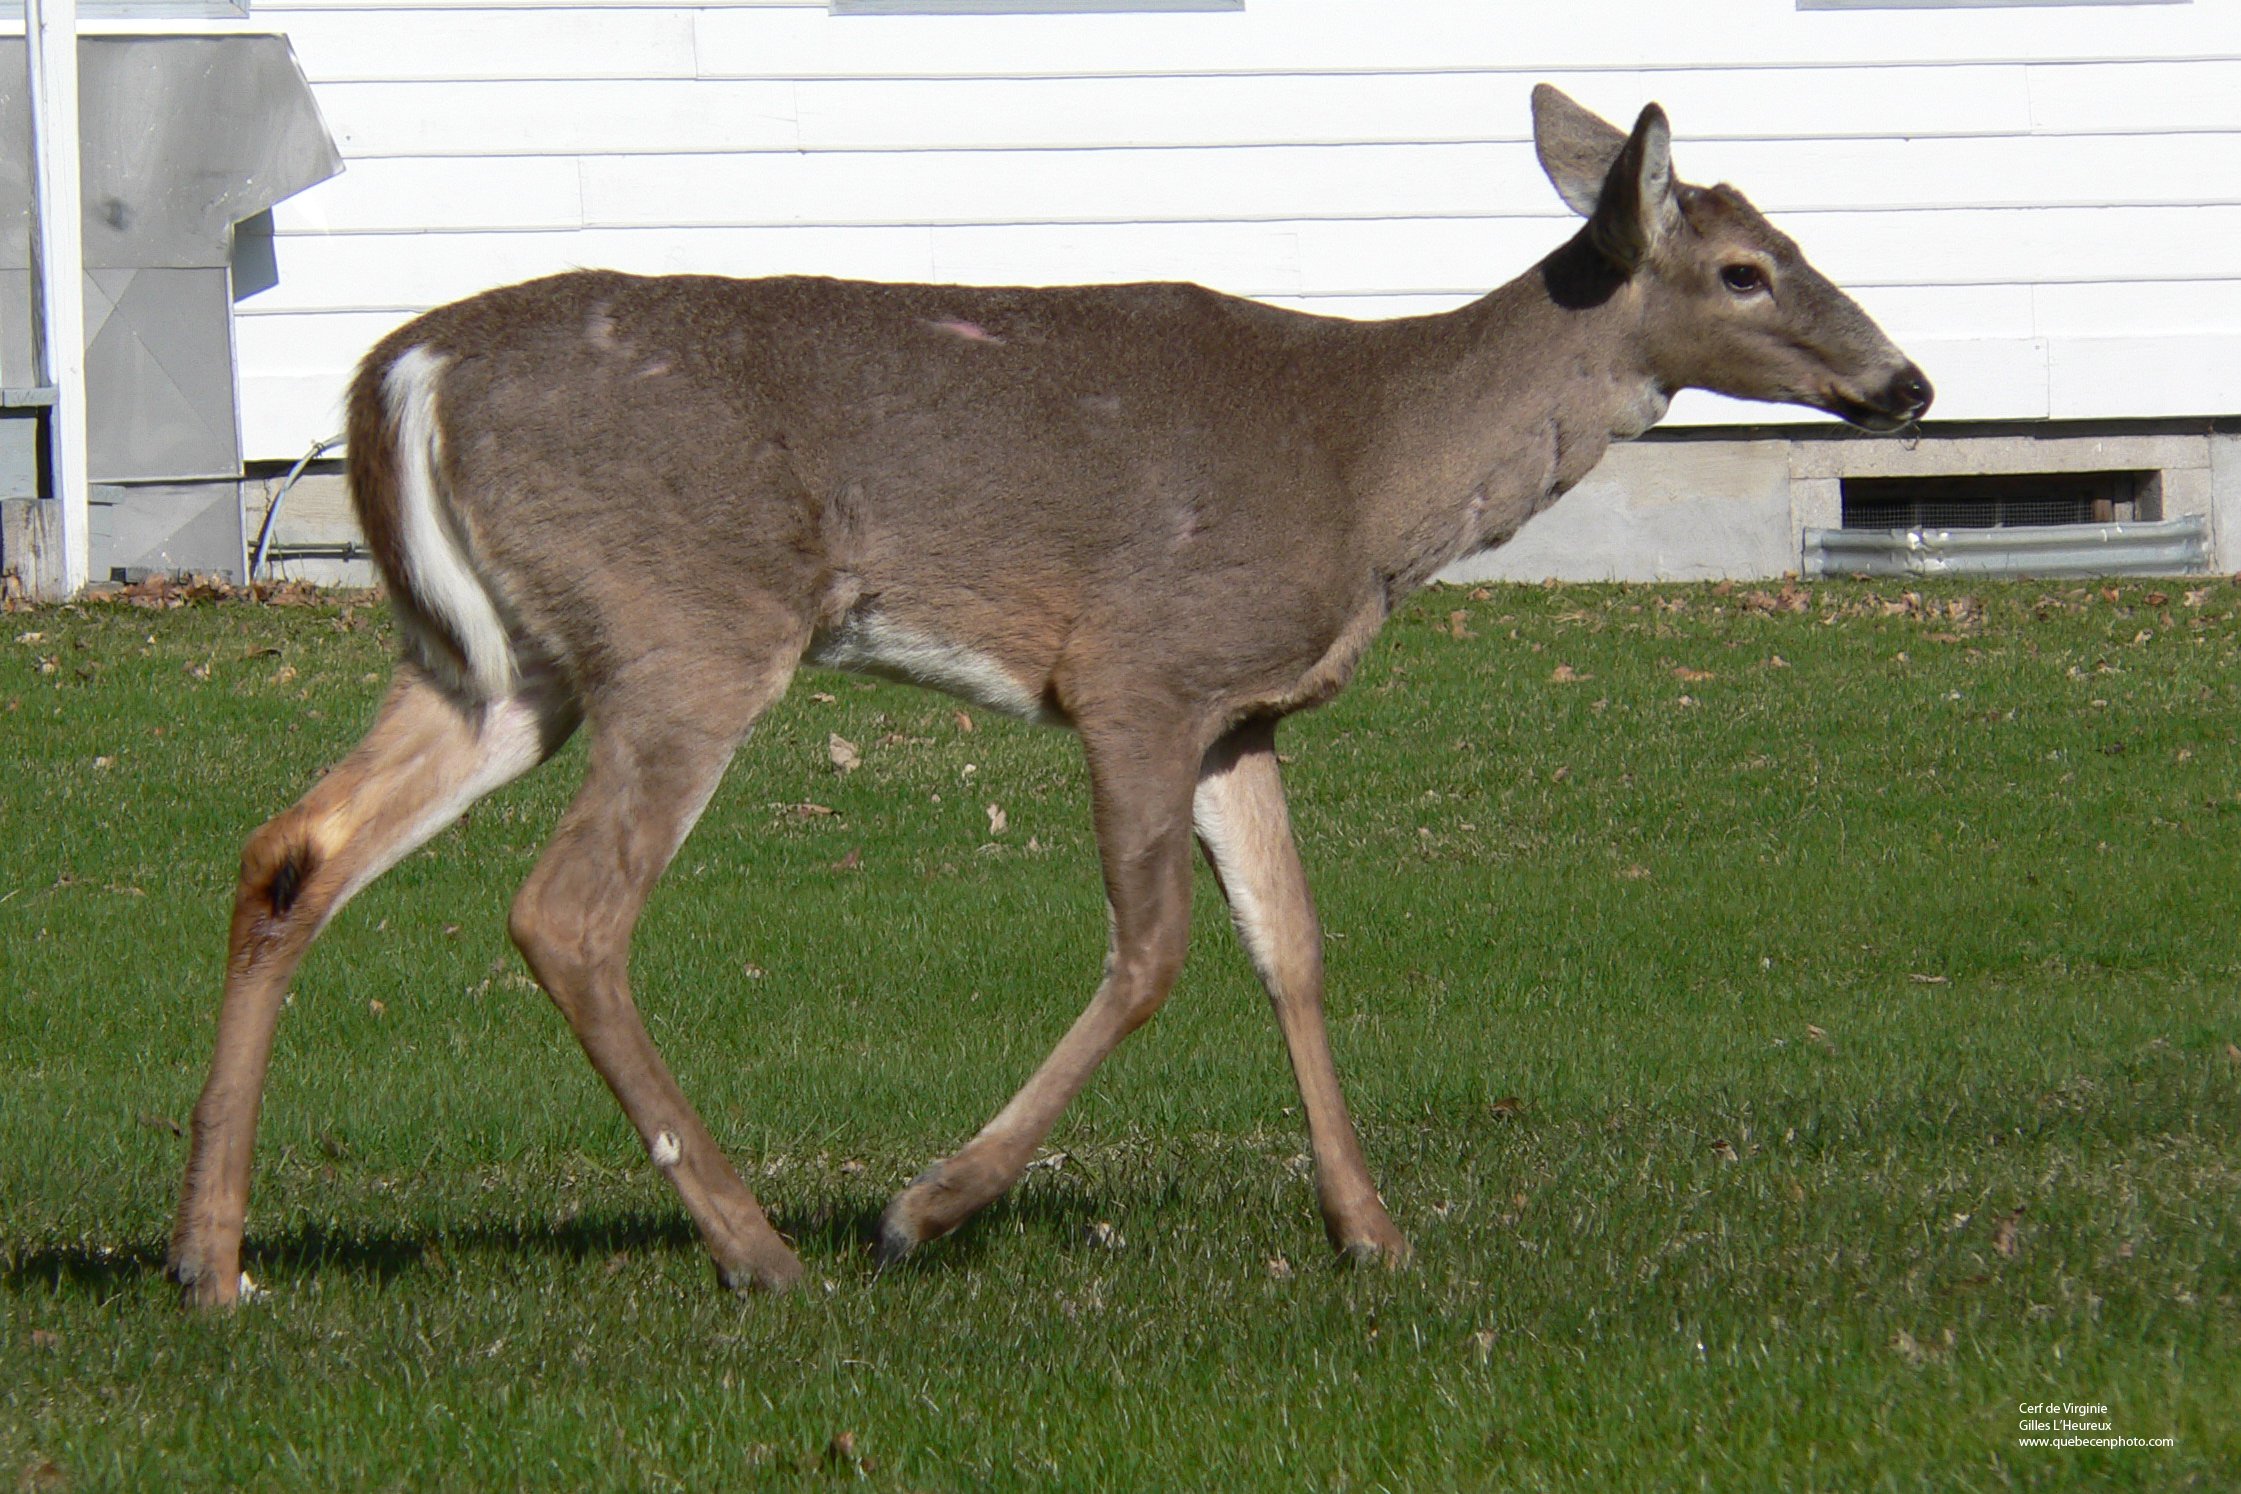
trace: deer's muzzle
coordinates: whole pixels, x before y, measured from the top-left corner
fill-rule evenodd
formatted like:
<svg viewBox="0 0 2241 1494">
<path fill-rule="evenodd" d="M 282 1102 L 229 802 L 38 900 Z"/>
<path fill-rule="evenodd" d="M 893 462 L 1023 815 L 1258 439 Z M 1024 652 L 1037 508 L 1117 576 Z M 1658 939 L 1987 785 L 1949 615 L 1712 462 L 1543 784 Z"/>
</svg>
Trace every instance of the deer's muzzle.
<svg viewBox="0 0 2241 1494">
<path fill-rule="evenodd" d="M 1920 368 L 1910 361 L 1906 363 L 1878 390 L 1871 394 L 1859 395 L 1840 389 L 1831 391 L 1829 409 L 1850 423 L 1872 431 L 1891 431 L 1900 429 L 1918 419 L 1929 407 L 1934 397 L 1934 389 Z"/>
</svg>

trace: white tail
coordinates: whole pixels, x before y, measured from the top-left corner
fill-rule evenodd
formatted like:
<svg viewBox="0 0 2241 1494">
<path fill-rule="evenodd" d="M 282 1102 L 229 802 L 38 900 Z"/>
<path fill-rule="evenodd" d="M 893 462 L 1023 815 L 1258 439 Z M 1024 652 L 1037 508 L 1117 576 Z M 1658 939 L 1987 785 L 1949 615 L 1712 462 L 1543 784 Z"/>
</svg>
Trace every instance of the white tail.
<svg viewBox="0 0 2241 1494">
<path fill-rule="evenodd" d="M 460 521 L 450 514 L 442 483 L 442 433 L 439 421 L 439 388 L 446 361 L 422 346 L 407 349 L 391 363 L 381 385 L 395 448 L 399 534 L 403 560 L 403 575 L 392 577 L 408 592 L 420 611 L 442 628 L 464 663 L 464 678 L 458 682 L 480 700 L 503 699 L 513 688 L 517 673 L 510 637 L 486 582 L 478 573 L 455 531 Z M 422 648 L 423 663 L 443 655 Z"/>
</svg>

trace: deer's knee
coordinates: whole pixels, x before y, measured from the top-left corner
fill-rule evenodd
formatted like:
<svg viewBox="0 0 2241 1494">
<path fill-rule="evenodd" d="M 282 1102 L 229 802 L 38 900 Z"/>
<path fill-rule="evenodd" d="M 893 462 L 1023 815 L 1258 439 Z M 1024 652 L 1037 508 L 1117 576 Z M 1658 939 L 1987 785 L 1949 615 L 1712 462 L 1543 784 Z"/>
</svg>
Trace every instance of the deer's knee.
<svg viewBox="0 0 2241 1494">
<path fill-rule="evenodd" d="M 593 906 L 571 892 L 566 878 L 539 871 L 520 889 L 509 911 L 508 934 L 540 983 L 566 1011 L 588 1000 L 603 972 L 618 963 L 623 947 Z"/>
<path fill-rule="evenodd" d="M 1179 923 L 1156 930 L 1131 949 L 1120 951 L 1113 964 L 1109 985 L 1126 1031 L 1132 1032 L 1149 1021 L 1164 1004 L 1182 968 L 1187 950 L 1187 924 Z"/>
</svg>

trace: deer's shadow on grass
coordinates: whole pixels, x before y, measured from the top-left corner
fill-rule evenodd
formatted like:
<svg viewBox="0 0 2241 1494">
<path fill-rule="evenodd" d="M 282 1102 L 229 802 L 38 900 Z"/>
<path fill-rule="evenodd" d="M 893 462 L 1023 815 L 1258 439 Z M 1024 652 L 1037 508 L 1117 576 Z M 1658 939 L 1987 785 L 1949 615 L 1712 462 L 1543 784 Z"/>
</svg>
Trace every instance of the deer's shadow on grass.
<svg viewBox="0 0 2241 1494">
<path fill-rule="evenodd" d="M 440 1271 L 451 1257 L 498 1256 L 603 1261 L 619 1256 L 672 1252 L 706 1260 L 696 1229 L 684 1211 L 647 1208 L 586 1214 L 556 1223 L 469 1223 L 418 1230 L 333 1228 L 309 1223 L 278 1234 L 250 1231 L 243 1244 L 243 1268 L 259 1280 L 328 1273 L 385 1283 L 418 1273 Z M 0 1284 L 11 1296 L 42 1291 L 109 1298 L 166 1275 L 167 1244 L 158 1240 L 123 1246 L 78 1244 L 37 1247 L 9 1255 L 0 1264 Z M 1095 1203 L 1078 1192 L 1037 1189 L 1025 1196 L 1001 1199 L 956 1233 L 884 1271 L 943 1274 L 971 1266 L 981 1260 L 991 1236 L 1018 1234 L 1077 1242 L 1088 1236 Z M 872 1271 L 871 1245 L 885 1200 L 849 1199 L 773 1215 L 773 1224 L 811 1263 L 850 1261 Z"/>
</svg>

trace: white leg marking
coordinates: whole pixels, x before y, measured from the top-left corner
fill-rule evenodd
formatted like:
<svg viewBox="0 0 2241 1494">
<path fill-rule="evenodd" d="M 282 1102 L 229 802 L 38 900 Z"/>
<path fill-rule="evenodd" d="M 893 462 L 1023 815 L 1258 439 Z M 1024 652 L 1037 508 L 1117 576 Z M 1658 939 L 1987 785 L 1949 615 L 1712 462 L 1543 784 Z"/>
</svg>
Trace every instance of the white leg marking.
<svg viewBox="0 0 2241 1494">
<path fill-rule="evenodd" d="M 1237 825 L 1227 813 L 1219 774 L 1202 779 L 1194 791 L 1193 812 L 1194 827 L 1222 872 L 1222 885 L 1228 899 L 1234 923 L 1250 959 L 1265 982 L 1275 974 L 1275 946 L 1266 910 L 1261 904 L 1246 868 L 1248 852 L 1243 842 L 1250 829 Z"/>
<path fill-rule="evenodd" d="M 432 803 L 407 832 L 385 848 L 383 854 L 360 869 L 329 904 L 326 917 L 331 918 L 357 892 L 455 820 L 476 801 L 538 765 L 544 758 L 545 711 L 526 696 L 512 696 L 481 708 L 477 732 L 481 755 L 472 770 L 449 788 L 442 799 Z"/>
<path fill-rule="evenodd" d="M 664 1130 L 656 1135 L 649 1148 L 651 1159 L 656 1167 L 665 1170 L 675 1167 L 682 1159 L 681 1143 L 674 1133 Z"/>
</svg>

